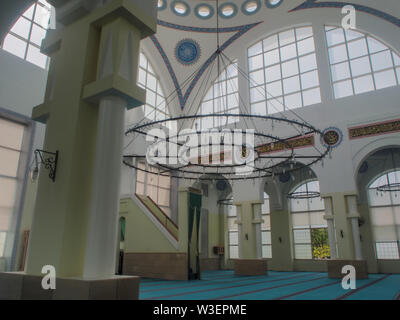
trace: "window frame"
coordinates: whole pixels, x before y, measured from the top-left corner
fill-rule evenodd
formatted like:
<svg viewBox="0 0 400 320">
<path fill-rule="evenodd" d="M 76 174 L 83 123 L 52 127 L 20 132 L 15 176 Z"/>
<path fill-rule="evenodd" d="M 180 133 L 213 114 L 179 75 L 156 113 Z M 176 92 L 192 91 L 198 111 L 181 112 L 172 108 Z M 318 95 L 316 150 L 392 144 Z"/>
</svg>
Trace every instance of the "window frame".
<svg viewBox="0 0 400 320">
<path fill-rule="evenodd" d="M 19 243 L 23 240 L 19 237 L 21 236 L 20 228 L 23 210 L 24 209 L 23 205 L 25 197 L 27 185 L 27 182 L 29 178 L 30 163 L 32 158 L 32 152 L 34 143 L 35 127 L 34 121 L 28 117 L 0 107 L 0 118 L 17 124 L 25 127 L 21 141 L 20 154 L 17 172 L 15 177 L 8 177 L 10 179 L 14 179 L 16 183 L 15 197 L 9 224 L 7 231 L 1 230 L 6 233 L 5 246 L 0 259 L 6 259 L 6 269 L 9 271 L 13 270 L 17 262 L 19 249 Z M 2 175 L 2 177 L 7 177 L 7 176 Z"/>
<path fill-rule="evenodd" d="M 376 241 L 375 228 L 373 224 L 373 213 L 371 209 L 391 209 L 393 219 L 394 223 L 393 225 L 394 229 L 397 230 L 400 226 L 396 224 L 395 208 L 398 208 L 400 211 L 400 203 L 396 204 L 393 198 L 393 194 L 389 191 L 390 202 L 389 204 L 373 205 L 370 193 L 373 192 L 378 192 L 376 187 L 372 185 L 378 184 L 379 180 L 385 177 L 386 183 L 390 183 L 390 174 L 394 173 L 395 177 L 397 172 L 400 177 L 400 169 L 392 169 L 378 175 L 373 178 L 367 187 L 368 205 L 370 210 L 371 226 L 374 239 L 373 238 L 374 244 L 375 256 L 377 260 L 393 260 L 397 261 L 400 260 L 400 232 L 396 231 L 395 232 L 397 239 L 392 241 L 387 240 L 383 241 Z M 378 244 L 384 244 L 389 243 L 397 245 L 397 257 L 387 258 L 380 258 L 380 252 L 381 252 L 378 248 Z"/>
<path fill-rule="evenodd" d="M 18 57 L 43 69 L 47 70 L 49 66 L 50 61 L 50 57 L 40 53 L 41 55 L 46 56 L 46 61 L 44 66 L 38 64 L 30 60 L 28 56 L 29 52 L 31 46 L 40 51 L 42 45 L 35 43 L 32 39 L 32 35 L 34 27 L 38 28 L 46 33 L 49 28 L 52 11 L 50 4 L 47 3 L 47 5 L 42 2 L 45 0 L 38 0 L 29 7 L 23 14 L 19 16 L 4 38 L 1 43 L 1 48 L 6 51 Z M 25 48 L 22 56 L 20 56 L 15 53 L 8 50 L 4 47 L 6 40 L 9 36 L 13 37 L 25 43 Z M 49 23 L 47 28 L 35 21 L 38 5 L 49 13 Z M 29 24 L 29 28 L 28 33 L 26 39 L 24 36 L 20 35 L 12 30 L 16 26 L 20 19 L 26 20 Z M 32 17 L 27 17 L 26 13 L 33 8 Z"/>
<path fill-rule="evenodd" d="M 231 113 L 232 114 L 240 114 L 240 103 L 239 72 L 238 61 L 234 60 L 232 63 L 225 67 L 212 83 L 202 99 L 197 112 L 198 115 Z M 230 117 L 225 120 L 225 117 L 204 117 L 194 121 L 193 127 L 197 130 L 204 130 L 222 127 L 226 125 L 231 125 L 239 122 L 239 118 Z M 233 96 L 237 104 L 233 107 L 229 107 L 229 98 Z M 212 108 L 211 112 L 204 111 L 205 107 L 204 105 L 211 102 L 212 104 Z M 218 100 L 221 101 L 221 110 L 218 110 Z M 204 124 L 211 121 L 213 126 L 205 126 Z M 229 75 L 229 69 L 233 67 L 233 75 Z M 219 90 L 219 95 L 215 92 Z"/>
<path fill-rule="evenodd" d="M 171 182 L 172 176 L 169 176 L 169 186 L 165 187 L 160 185 L 160 172 L 162 169 L 155 166 L 150 166 L 147 162 L 142 161 L 138 162 L 138 166 L 144 165 L 146 171 L 142 171 L 138 169 L 137 170 L 135 186 L 135 193 L 139 195 L 144 195 L 150 197 L 165 214 L 170 217 L 171 215 Z M 168 191 L 168 205 L 161 204 L 159 200 L 160 190 Z M 149 186 L 157 190 L 157 199 L 153 199 L 150 195 L 148 195 L 147 189 Z M 151 184 L 149 179 L 150 179 L 149 174 L 157 175 L 157 184 Z M 138 174 L 140 171 L 144 176 L 144 181 L 138 181 Z M 143 184 L 143 193 L 138 193 L 138 184 Z M 152 173 L 147 172 L 154 170 L 156 172 Z"/>
<path fill-rule="evenodd" d="M 362 30 L 350 30 L 360 34 L 360 36 L 349 40 L 348 31 L 339 26 L 325 25 L 324 27 L 325 39 L 328 52 L 328 61 L 330 72 L 331 87 L 333 92 L 333 96 L 335 100 L 348 97 L 355 96 L 365 93 L 395 87 L 400 85 L 400 62 L 397 66 L 395 56 L 400 57 L 400 55 L 391 47 L 371 34 L 363 32 Z M 374 71 L 373 57 L 384 52 L 389 52 L 391 62 L 391 66 Z M 379 75 L 393 70 L 394 78 L 394 85 L 385 86 L 381 88 L 377 88 L 377 75 Z M 351 58 L 349 45 L 361 40 L 365 41 L 367 53 L 365 54 Z M 345 45 L 346 59 L 338 62 L 331 62 L 331 50 Z M 353 75 L 354 71 L 355 61 L 368 58 L 369 72 L 361 73 L 363 74 Z M 372 79 L 372 89 L 364 90 L 363 88 L 360 92 L 356 92 L 356 86 L 355 81 L 365 79 L 368 77 Z M 349 76 L 336 80 L 334 78 L 334 66 L 345 65 L 349 72 Z M 336 31 L 341 29 L 344 41 L 340 41 L 334 44 L 329 44 L 329 40 L 328 33 Z M 336 93 L 337 89 L 337 85 L 351 82 L 351 94 L 340 95 Z M 385 48 L 377 51 L 371 52 L 370 39 L 376 42 Z"/>
<path fill-rule="evenodd" d="M 249 82 L 250 109 L 252 114 L 269 115 L 314 105 L 322 102 L 321 84 L 317 58 L 316 45 L 314 31 L 312 25 L 305 25 L 294 27 L 271 34 L 247 48 L 247 58 Z M 283 76 L 283 65 L 294 61 L 296 61 L 297 67 L 297 72 L 287 76 Z M 305 104 L 305 94 L 315 90 L 319 90 L 319 101 L 309 104 Z M 289 92 L 285 92 L 285 81 L 297 78 L 299 86 L 299 90 Z M 313 43 L 314 49 L 302 54 L 299 53 L 299 43 L 312 39 Z M 303 76 L 312 74 L 316 72 L 317 85 L 304 88 L 304 81 Z M 315 62 L 315 67 L 309 68 L 305 71 L 301 71 L 301 59 L 311 56 Z M 282 49 L 295 45 L 295 56 L 287 59 L 282 59 Z M 296 95 L 300 95 L 301 105 L 290 109 L 287 104 L 287 99 Z M 267 69 L 279 68 L 279 77 L 271 81 L 267 81 Z M 294 40 L 283 45 L 279 35 L 293 31 Z M 280 95 L 272 95 L 266 87 L 280 83 Z M 270 64 L 266 64 L 266 54 L 275 52 L 273 51 L 277 51 L 277 61 Z M 257 68 L 251 69 L 251 59 L 255 57 L 261 57 L 262 61 L 262 65 Z M 262 83 L 252 81 L 252 74 L 263 71 L 263 79 Z M 311 35 L 300 37 L 298 34 L 298 29 L 311 28 Z M 265 41 L 275 37 L 276 39 L 272 48 L 265 49 Z M 257 89 L 258 93 L 263 97 L 256 101 L 252 101 L 252 90 Z M 262 50 L 251 55 L 250 50 L 260 44 Z M 265 112 L 257 112 L 255 109 L 257 105 L 265 108 Z M 270 108 L 277 109 L 271 112 Z M 275 107 L 277 103 L 280 107 Z"/>
<path fill-rule="evenodd" d="M 310 209 L 310 203 L 313 199 L 307 199 L 307 206 L 306 210 L 294 210 L 292 203 L 295 199 L 289 199 L 290 216 L 291 224 L 291 231 L 293 250 L 293 258 L 296 260 L 303 260 L 320 261 L 325 259 L 314 258 L 312 240 L 313 242 L 312 233 L 312 229 L 323 229 L 328 233 L 328 228 L 327 221 L 324 226 L 320 225 L 315 227 L 312 226 L 311 221 L 311 214 L 318 213 L 324 215 L 325 213 L 325 204 L 323 210 L 319 209 Z M 293 222 L 293 217 L 297 214 L 307 214 L 309 223 L 307 227 L 299 226 L 301 227 L 294 227 Z M 310 254 L 311 258 L 300 257 L 296 257 L 296 246 L 306 246 L 310 246 Z M 295 242 L 295 231 L 305 231 L 305 230 L 309 231 L 309 242 Z M 293 188 L 294 193 L 305 185 L 306 191 L 309 191 L 309 184 L 314 182 L 318 182 L 318 192 L 319 190 L 319 181 L 315 179 L 307 180 Z M 319 199 L 323 202 L 320 197 L 315 199 Z M 329 240 L 328 245 L 329 247 Z"/>
</svg>

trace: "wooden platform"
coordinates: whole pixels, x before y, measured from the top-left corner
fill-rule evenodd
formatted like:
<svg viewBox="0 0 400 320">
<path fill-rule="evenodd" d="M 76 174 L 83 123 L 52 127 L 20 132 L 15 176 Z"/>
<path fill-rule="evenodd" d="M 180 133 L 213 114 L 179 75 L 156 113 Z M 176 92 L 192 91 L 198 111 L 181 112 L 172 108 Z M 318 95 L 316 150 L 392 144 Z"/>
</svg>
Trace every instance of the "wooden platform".
<svg viewBox="0 0 400 320">
<path fill-rule="evenodd" d="M 237 276 L 254 276 L 267 275 L 268 273 L 267 259 L 235 259 L 234 262 L 234 274 Z"/>
<path fill-rule="evenodd" d="M 367 262 L 364 260 L 329 260 L 327 261 L 328 273 L 328 277 L 331 278 L 342 278 L 346 275 L 342 273 L 342 268 L 347 265 L 350 265 L 355 267 L 356 273 L 356 278 L 357 280 L 362 279 L 367 279 L 368 277 Z"/>
<path fill-rule="evenodd" d="M 139 296 L 139 290 L 140 278 L 128 276 L 115 276 L 105 279 L 96 279 L 90 280 L 74 278 L 56 278 L 56 289 L 52 290 L 44 290 L 42 287 L 42 276 L 34 276 L 21 273 L 0 273 L 0 300 L 138 300 Z"/>
</svg>

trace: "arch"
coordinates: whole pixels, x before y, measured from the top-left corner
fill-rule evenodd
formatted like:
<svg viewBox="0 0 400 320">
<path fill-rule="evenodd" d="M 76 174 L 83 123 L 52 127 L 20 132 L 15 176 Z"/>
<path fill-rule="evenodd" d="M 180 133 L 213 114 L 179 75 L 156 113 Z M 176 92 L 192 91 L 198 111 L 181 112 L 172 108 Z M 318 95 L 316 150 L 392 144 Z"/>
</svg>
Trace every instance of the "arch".
<svg viewBox="0 0 400 320">
<path fill-rule="evenodd" d="M 380 176 L 395 169 L 400 166 L 400 162 L 398 166 L 393 166 L 391 162 L 384 161 L 390 157 L 390 155 L 386 153 L 391 150 L 395 150 L 395 157 L 399 159 L 400 145 L 388 144 L 375 148 L 369 152 L 361 159 L 356 171 L 355 172 L 355 180 L 357 184 L 357 188 L 359 193 L 359 202 L 365 204 L 369 202 L 368 195 L 368 191 L 370 184 Z M 364 164 L 364 168 L 362 167 Z"/>
<path fill-rule="evenodd" d="M 325 26 L 325 32 L 326 36 L 333 89 L 335 98 L 337 99 L 395 86 L 400 85 L 400 56 L 388 45 L 371 34 L 366 33 L 359 30 L 346 30 L 341 27 L 331 26 Z"/>
<path fill-rule="evenodd" d="M 393 136 L 380 137 L 364 145 L 356 151 L 352 157 L 353 167 L 355 176 L 354 177 L 355 181 L 356 181 L 359 170 L 364 161 L 371 155 L 376 152 L 383 149 L 388 148 L 400 148 L 399 136 L 395 135 L 391 135 Z"/>
<path fill-rule="evenodd" d="M 45 37 L 50 23 L 50 19 L 52 12 L 52 7 L 44 0 L 39 0 L 33 4 L 19 17 L 3 40 L 1 45 L 2 49 L 43 69 L 47 69 L 49 62 L 49 57 L 41 53 L 40 50 L 41 42 Z"/>
<path fill-rule="evenodd" d="M 400 260 L 400 191 L 381 189 L 379 187 L 394 183 L 399 185 L 400 181 L 400 166 L 395 166 L 390 169 L 386 167 L 379 175 L 375 175 L 374 179 L 370 180 L 366 188 L 366 192 L 368 196 L 369 218 L 372 231 L 375 250 L 376 259 L 396 260 Z M 399 157 L 399 151 L 396 156 Z"/>
</svg>

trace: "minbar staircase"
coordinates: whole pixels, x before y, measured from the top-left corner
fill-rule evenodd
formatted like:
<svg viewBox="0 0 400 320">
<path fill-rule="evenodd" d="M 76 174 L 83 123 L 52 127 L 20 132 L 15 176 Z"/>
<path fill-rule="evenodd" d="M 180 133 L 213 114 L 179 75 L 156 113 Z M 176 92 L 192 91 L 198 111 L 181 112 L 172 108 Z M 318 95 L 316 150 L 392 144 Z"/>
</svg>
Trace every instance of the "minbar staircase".
<svg viewBox="0 0 400 320">
<path fill-rule="evenodd" d="M 174 239 L 178 241 L 178 231 L 179 233 L 178 227 L 163 211 L 149 196 L 140 195 L 136 194 L 137 199 L 141 200 L 140 201 L 149 211 L 157 220 L 169 233 Z"/>
</svg>

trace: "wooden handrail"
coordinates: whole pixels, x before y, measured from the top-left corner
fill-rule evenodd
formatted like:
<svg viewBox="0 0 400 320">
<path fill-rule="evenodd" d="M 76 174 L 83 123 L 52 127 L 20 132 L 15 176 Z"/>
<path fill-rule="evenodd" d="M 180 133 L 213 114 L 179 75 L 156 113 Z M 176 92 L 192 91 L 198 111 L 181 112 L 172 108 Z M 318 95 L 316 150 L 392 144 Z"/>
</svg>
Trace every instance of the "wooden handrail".
<svg viewBox="0 0 400 320">
<path fill-rule="evenodd" d="M 152 214 L 166 229 L 177 241 L 178 239 L 178 235 L 173 234 L 173 232 L 167 228 L 169 221 L 177 230 L 177 232 L 179 228 L 178 227 L 165 213 L 154 201 L 151 197 L 142 195 L 136 194 L 137 197 L 140 201 Z M 143 197 L 150 200 L 150 201 L 159 211 L 166 220 L 166 222 L 161 221 L 160 219 L 146 203 L 141 197 Z"/>
<path fill-rule="evenodd" d="M 157 207 L 169 222 L 172 223 L 178 230 L 178 227 L 170 217 L 163 211 L 153 199 L 149 196 L 147 196 L 150 201 Z"/>
</svg>

